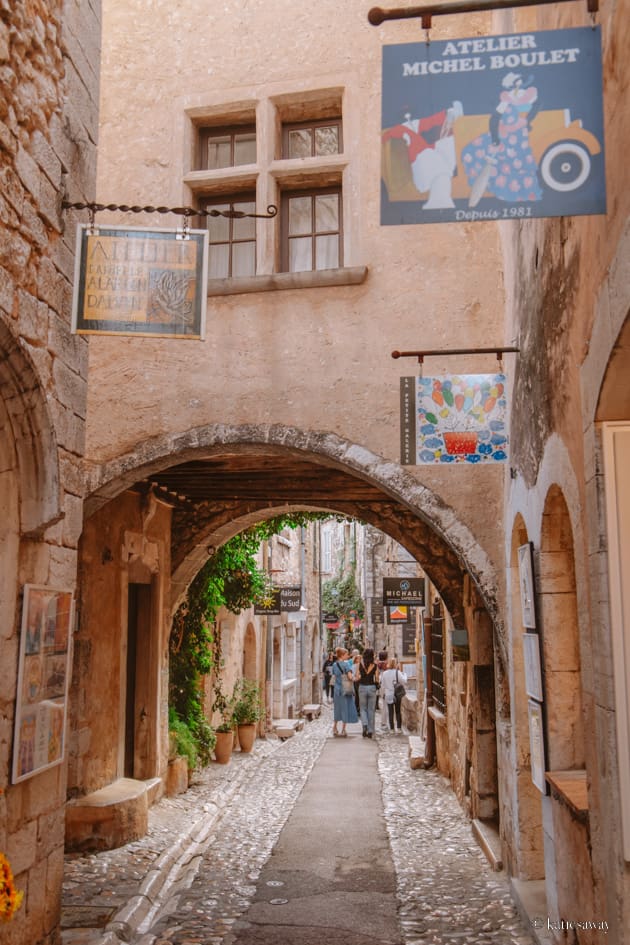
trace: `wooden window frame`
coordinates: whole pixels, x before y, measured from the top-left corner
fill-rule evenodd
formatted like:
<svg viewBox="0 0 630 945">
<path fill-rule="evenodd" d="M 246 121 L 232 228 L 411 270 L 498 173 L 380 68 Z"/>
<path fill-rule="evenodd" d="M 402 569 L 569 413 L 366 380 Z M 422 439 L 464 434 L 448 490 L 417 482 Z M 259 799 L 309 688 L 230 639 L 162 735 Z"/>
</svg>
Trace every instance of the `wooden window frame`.
<svg viewBox="0 0 630 945">
<path fill-rule="evenodd" d="M 332 118 L 326 118 L 309 120 L 297 122 L 285 122 L 282 126 L 282 159 L 294 160 L 297 158 L 291 158 L 289 154 L 289 132 L 297 130 L 309 130 L 313 132 L 312 141 L 311 158 L 325 159 L 331 155 L 317 155 L 315 152 L 315 129 L 323 127 L 328 127 L 336 125 L 338 130 L 338 150 L 336 154 L 343 154 L 343 138 L 342 119 L 340 115 Z"/>
<path fill-rule="evenodd" d="M 238 134 L 253 134 L 257 153 L 258 145 L 255 122 L 239 125 L 213 126 L 199 126 L 197 138 L 198 143 L 197 170 L 207 170 L 213 173 L 218 173 L 236 167 L 247 167 L 256 163 L 256 158 L 248 164 L 234 164 L 235 139 Z M 230 137 L 230 156 L 231 160 L 229 164 L 218 168 L 209 168 L 203 157 L 207 152 L 208 142 L 212 137 Z"/>
<path fill-rule="evenodd" d="M 229 226 L 229 240 L 217 242 L 209 241 L 209 257 L 213 247 L 229 245 L 229 258 L 228 275 L 221 277 L 211 277 L 215 278 L 247 278 L 232 275 L 233 261 L 233 246 L 243 243 L 254 243 L 254 271 L 252 275 L 256 275 L 257 263 L 257 239 L 256 226 L 254 220 L 254 234 L 253 239 L 234 239 L 233 233 L 235 218 L 226 218 Z M 215 206 L 227 204 L 233 209 L 238 209 L 238 203 L 253 203 L 255 213 L 256 203 L 256 193 L 253 191 L 241 194 L 218 195 L 202 200 L 200 209 L 208 210 Z M 201 217 L 202 225 L 208 227 L 211 217 Z"/>
<path fill-rule="evenodd" d="M 280 248 L 280 272 L 290 272 L 289 264 L 290 256 L 289 248 L 291 239 L 303 238 L 310 236 L 311 242 L 311 268 L 303 271 L 309 272 L 324 271 L 316 268 L 316 236 L 337 235 L 339 249 L 337 263 L 333 268 L 343 268 L 344 233 L 343 224 L 343 193 L 341 185 L 334 185 L 295 190 L 285 190 L 281 195 Z M 309 234 L 301 234 L 289 238 L 289 201 L 294 198 L 311 197 L 313 201 L 313 210 L 312 219 L 314 228 L 315 224 L 314 199 L 318 196 L 323 196 L 333 194 L 338 195 L 339 217 L 339 226 L 337 230 L 318 231 L 313 228 Z"/>
</svg>

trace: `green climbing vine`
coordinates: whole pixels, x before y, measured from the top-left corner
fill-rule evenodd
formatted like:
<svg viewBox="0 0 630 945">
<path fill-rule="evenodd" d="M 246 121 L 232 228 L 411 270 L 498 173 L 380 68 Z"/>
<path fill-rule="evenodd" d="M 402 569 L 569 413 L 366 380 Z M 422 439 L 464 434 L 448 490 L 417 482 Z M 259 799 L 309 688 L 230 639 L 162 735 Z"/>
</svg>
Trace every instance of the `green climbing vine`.
<svg viewBox="0 0 630 945">
<path fill-rule="evenodd" d="M 294 529 L 314 521 L 332 518 L 330 513 L 292 512 L 259 523 L 230 539 L 211 556 L 191 583 L 186 598 L 174 615 L 169 644 L 169 715 L 172 731 L 180 731 L 182 747 L 186 741 L 186 733 L 181 726 L 188 730 L 196 749 L 198 762 L 204 765 L 209 762 L 215 742 L 214 732 L 205 716 L 203 708 L 202 677 L 213 673 L 218 677 L 221 669 L 220 639 L 215 631 L 216 616 L 222 606 L 237 614 L 264 595 L 267 586 L 267 574 L 257 565 L 256 556 L 261 543 L 288 527 Z M 214 709 L 224 711 L 229 701 L 216 684 Z M 190 757 L 189 746 L 185 752 Z"/>
</svg>

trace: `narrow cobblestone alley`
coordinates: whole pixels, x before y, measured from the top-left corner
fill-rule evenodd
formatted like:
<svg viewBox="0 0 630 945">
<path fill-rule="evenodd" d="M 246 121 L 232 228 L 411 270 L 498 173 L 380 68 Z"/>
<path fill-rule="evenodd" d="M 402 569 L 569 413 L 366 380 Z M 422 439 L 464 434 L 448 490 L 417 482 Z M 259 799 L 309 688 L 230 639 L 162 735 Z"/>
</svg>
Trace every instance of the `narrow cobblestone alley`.
<svg viewBox="0 0 630 945">
<path fill-rule="evenodd" d="M 286 822 L 298 814 L 303 801 L 322 775 L 337 803 L 317 829 L 321 833 L 353 804 L 353 781 L 337 760 L 341 744 L 330 740 L 329 709 L 325 709 L 322 718 L 307 724 L 303 732 L 288 741 L 259 740 L 252 754 L 235 753 L 229 766 L 212 765 L 199 774 L 188 793 L 161 802 L 151 812 L 148 836 L 113 852 L 67 857 L 63 901 L 63 945 L 117 945 L 121 940 L 139 945 L 227 945 L 253 940 L 247 930 L 265 914 L 266 902 L 280 910 L 296 889 L 295 883 L 275 878 L 278 864 L 271 856 Z M 404 945 L 487 945 L 531 945 L 532 940 L 513 906 L 505 876 L 490 870 L 445 779 L 434 771 L 411 771 L 407 759 L 407 739 L 383 734 L 373 743 L 362 740 L 357 726 L 344 745 L 348 765 L 360 764 L 364 778 L 369 768 L 380 773 L 381 785 L 375 780 L 376 794 L 381 793 L 395 873 L 399 928 L 383 941 Z M 386 869 L 374 862 L 374 896 L 383 909 L 395 909 Z M 341 897 L 347 892 L 347 916 L 353 907 L 353 892 L 364 893 L 365 870 L 357 872 L 357 888 L 346 882 L 339 887 Z M 321 942 L 333 936 L 327 916 L 321 916 Z M 306 834 L 303 852 L 305 870 L 314 868 Z M 357 923 L 354 929 L 363 940 L 382 941 Z M 367 915 L 365 896 L 355 899 L 359 914 Z M 305 942 L 303 930 L 296 929 L 295 944 Z M 336 834 L 332 830 L 331 857 L 335 857 Z"/>
</svg>

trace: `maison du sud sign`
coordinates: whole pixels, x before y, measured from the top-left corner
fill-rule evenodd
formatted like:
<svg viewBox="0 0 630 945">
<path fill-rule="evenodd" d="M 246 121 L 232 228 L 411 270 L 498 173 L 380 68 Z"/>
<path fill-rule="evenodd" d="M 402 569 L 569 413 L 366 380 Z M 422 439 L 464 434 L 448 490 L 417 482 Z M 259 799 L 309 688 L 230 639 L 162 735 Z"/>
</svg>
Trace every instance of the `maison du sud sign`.
<svg viewBox="0 0 630 945">
<path fill-rule="evenodd" d="M 600 29 L 591 27 L 385 46 L 383 50 L 382 105 L 382 181 L 381 224 L 400 224 L 521 219 L 567 215 L 601 214 L 606 213 Z"/>
</svg>

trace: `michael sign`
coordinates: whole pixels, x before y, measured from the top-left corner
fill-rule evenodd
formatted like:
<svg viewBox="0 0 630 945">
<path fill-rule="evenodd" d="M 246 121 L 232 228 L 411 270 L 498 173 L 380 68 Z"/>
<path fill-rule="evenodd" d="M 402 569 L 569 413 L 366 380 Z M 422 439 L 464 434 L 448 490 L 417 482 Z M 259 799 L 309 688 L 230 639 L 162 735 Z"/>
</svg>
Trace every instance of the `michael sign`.
<svg viewBox="0 0 630 945">
<path fill-rule="evenodd" d="M 383 605 L 388 606 L 393 606 L 402 604 L 414 606 L 424 606 L 425 601 L 424 594 L 424 585 L 425 583 L 423 578 L 383 578 Z"/>
</svg>

